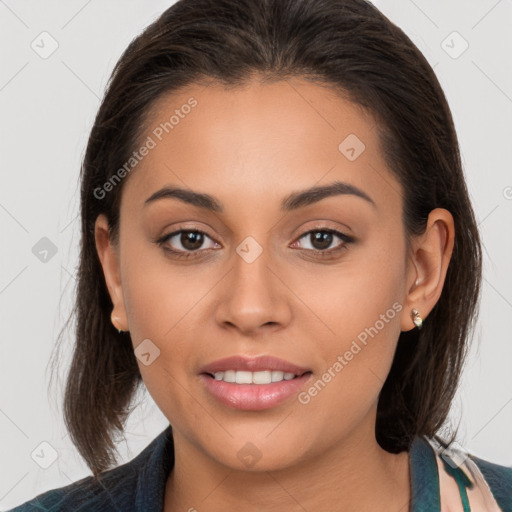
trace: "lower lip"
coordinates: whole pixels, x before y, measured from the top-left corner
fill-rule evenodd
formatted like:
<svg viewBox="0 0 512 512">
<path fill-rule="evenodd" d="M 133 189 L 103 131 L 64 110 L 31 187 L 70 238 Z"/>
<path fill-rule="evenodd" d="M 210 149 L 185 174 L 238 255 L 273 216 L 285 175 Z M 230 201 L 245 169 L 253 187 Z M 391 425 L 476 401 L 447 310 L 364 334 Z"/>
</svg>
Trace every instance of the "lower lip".
<svg viewBox="0 0 512 512">
<path fill-rule="evenodd" d="M 306 373 L 299 377 L 289 380 L 266 384 L 239 384 L 226 382 L 217 380 L 206 374 L 199 375 L 210 393 L 223 404 L 234 409 L 256 411 L 268 409 L 276 406 L 282 403 L 292 396 L 298 393 L 300 390 L 311 377 L 312 373 Z"/>
</svg>

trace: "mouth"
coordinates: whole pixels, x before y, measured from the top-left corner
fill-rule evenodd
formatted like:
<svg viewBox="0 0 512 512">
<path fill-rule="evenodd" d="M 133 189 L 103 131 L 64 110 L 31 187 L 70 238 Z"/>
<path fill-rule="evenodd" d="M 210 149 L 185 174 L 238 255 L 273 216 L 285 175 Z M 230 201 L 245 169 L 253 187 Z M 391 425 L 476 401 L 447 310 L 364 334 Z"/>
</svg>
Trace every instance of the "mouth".
<svg viewBox="0 0 512 512">
<path fill-rule="evenodd" d="M 199 375 L 209 394 L 219 403 L 230 408 L 249 411 L 260 411 L 278 406 L 300 392 L 312 376 L 312 370 L 296 365 L 287 361 L 269 356 L 262 356 L 255 358 L 248 358 L 241 356 L 235 356 L 216 361 L 202 368 Z"/>
</svg>

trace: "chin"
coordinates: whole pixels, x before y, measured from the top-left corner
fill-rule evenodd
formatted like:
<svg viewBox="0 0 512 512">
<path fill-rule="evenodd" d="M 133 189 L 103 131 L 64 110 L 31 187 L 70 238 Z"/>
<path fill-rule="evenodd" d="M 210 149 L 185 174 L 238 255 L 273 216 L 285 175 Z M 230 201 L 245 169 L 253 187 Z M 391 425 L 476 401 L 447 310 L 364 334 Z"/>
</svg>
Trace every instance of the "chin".
<svg viewBox="0 0 512 512">
<path fill-rule="evenodd" d="M 213 446 L 203 446 L 204 451 L 209 454 L 212 459 L 234 471 L 243 471 L 258 472 L 283 470 L 300 463 L 305 454 L 304 437 L 298 432 L 292 435 L 283 430 L 279 436 L 272 433 L 268 435 L 271 429 L 258 429 L 257 433 L 252 434 L 251 430 L 246 430 L 244 435 L 237 435 L 227 441 L 225 437 Z"/>
</svg>

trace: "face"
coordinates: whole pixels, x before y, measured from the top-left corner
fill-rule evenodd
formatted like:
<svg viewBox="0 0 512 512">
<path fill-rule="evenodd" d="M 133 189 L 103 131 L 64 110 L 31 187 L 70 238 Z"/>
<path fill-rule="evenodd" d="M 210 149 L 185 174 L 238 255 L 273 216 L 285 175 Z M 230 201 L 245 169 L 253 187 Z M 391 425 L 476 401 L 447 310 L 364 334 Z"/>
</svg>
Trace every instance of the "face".
<svg viewBox="0 0 512 512">
<path fill-rule="evenodd" d="M 124 182 L 120 214 L 119 244 L 115 252 L 119 283 L 109 285 L 119 323 L 129 331 L 145 386 L 180 438 L 203 455 L 229 467 L 271 470 L 288 467 L 340 445 L 374 435 L 377 398 L 389 371 L 400 331 L 414 328 L 405 301 L 416 274 L 409 268 L 402 216 L 402 188 L 385 165 L 374 120 L 353 104 L 328 89 L 297 78 L 271 84 L 253 82 L 242 88 L 227 90 L 220 86 L 192 86 L 161 99 L 155 106 L 142 141 L 149 149 Z M 210 196 L 193 202 L 192 197 L 170 191 L 178 188 Z M 301 196 L 304 191 L 319 187 L 319 193 Z"/>
</svg>

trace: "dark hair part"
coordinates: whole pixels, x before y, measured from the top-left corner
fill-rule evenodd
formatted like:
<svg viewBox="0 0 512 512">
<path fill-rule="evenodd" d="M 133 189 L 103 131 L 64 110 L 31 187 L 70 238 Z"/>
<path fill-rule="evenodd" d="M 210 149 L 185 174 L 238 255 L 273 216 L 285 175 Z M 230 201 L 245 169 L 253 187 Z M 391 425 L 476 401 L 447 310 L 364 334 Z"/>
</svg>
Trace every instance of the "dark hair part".
<svg viewBox="0 0 512 512">
<path fill-rule="evenodd" d="M 112 306 L 95 246 L 94 225 L 99 214 L 107 215 L 113 240 L 117 239 L 122 181 L 100 200 L 93 192 L 102 187 L 131 156 L 141 138 L 146 118 L 158 98 L 191 84 L 211 81 L 230 87 L 242 86 L 256 75 L 272 81 L 299 76 L 334 88 L 371 113 L 378 122 L 381 144 L 389 168 L 403 186 L 403 222 L 407 240 L 424 232 L 429 212 L 437 206 L 451 211 L 455 224 L 455 243 L 442 294 L 420 332 L 416 329 L 400 334 L 393 365 L 379 397 L 375 437 L 383 448 L 394 453 L 408 450 L 415 435 L 433 436 L 445 422 L 458 384 L 467 348 L 467 342 L 476 321 L 481 279 L 481 250 L 479 234 L 464 178 L 457 138 L 448 104 L 431 66 L 408 37 L 366 0 L 180 0 L 168 9 L 129 45 L 116 65 L 90 135 L 81 171 L 81 247 L 76 300 L 76 342 L 64 397 L 64 417 L 72 440 L 95 476 L 116 464 L 114 435 L 122 432 L 134 395 L 142 381 L 129 335 L 117 332 L 110 321 Z"/>
</svg>

